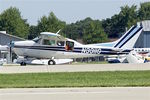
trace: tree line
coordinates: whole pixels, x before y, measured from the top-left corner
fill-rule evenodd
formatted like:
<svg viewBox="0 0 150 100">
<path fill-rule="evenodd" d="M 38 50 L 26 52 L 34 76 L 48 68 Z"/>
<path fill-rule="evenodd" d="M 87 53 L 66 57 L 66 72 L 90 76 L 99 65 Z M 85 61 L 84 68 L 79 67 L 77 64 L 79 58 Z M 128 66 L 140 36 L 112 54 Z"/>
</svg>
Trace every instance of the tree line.
<svg viewBox="0 0 150 100">
<path fill-rule="evenodd" d="M 37 25 L 34 26 L 27 23 L 27 19 L 23 19 L 21 15 L 21 13 L 18 8 L 14 7 L 11 7 L 0 13 L 0 30 L 3 31 L 7 31 L 7 33 L 21 37 L 27 39 L 32 39 L 39 35 L 41 31 L 42 32 L 46 31 L 51 32 L 57 32 L 60 28 L 61 30 L 60 34 L 66 37 L 71 38 L 77 40 L 82 40 L 84 44 L 91 43 L 96 43 L 109 41 L 109 38 L 117 38 L 125 32 L 127 28 L 128 28 L 135 24 L 139 21 L 146 20 L 150 20 L 150 2 L 140 3 L 140 8 L 136 8 L 138 7 L 136 5 L 128 6 L 128 5 L 121 7 L 121 11 L 119 13 L 114 15 L 110 18 L 105 19 L 101 20 L 93 20 L 92 18 L 88 17 L 82 20 L 78 21 L 74 23 L 68 24 L 67 25 L 65 21 L 62 21 L 56 17 L 54 13 L 52 12 L 47 16 L 42 16 L 40 20 L 39 19 Z"/>
</svg>

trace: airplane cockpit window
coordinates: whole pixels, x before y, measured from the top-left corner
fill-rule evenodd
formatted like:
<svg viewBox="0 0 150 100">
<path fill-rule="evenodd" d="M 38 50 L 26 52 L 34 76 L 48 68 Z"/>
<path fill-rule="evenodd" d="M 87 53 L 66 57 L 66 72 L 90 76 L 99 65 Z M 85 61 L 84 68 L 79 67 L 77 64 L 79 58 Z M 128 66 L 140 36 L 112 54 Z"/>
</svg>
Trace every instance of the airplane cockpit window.
<svg viewBox="0 0 150 100">
<path fill-rule="evenodd" d="M 45 45 L 49 45 L 54 46 L 55 44 L 55 40 L 52 40 L 44 39 L 42 44 Z"/>
<path fill-rule="evenodd" d="M 60 46 L 64 46 L 65 42 L 66 41 L 57 41 L 57 45 Z"/>
<path fill-rule="evenodd" d="M 41 39 L 41 37 L 37 37 L 33 39 L 34 42 L 39 43 L 40 43 Z"/>
<path fill-rule="evenodd" d="M 72 51 L 74 47 L 74 42 L 68 41 L 66 41 L 66 44 L 65 49 L 68 51 Z"/>
</svg>

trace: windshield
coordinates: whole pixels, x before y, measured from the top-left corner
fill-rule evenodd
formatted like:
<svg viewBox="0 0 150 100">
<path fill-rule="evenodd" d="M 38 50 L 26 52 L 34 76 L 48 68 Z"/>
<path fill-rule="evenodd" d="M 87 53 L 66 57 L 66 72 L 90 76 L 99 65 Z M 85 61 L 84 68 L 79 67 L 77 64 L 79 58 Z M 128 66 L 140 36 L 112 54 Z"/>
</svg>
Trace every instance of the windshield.
<svg viewBox="0 0 150 100">
<path fill-rule="evenodd" d="M 34 42 L 39 43 L 41 39 L 41 37 L 37 37 L 33 39 Z"/>
</svg>

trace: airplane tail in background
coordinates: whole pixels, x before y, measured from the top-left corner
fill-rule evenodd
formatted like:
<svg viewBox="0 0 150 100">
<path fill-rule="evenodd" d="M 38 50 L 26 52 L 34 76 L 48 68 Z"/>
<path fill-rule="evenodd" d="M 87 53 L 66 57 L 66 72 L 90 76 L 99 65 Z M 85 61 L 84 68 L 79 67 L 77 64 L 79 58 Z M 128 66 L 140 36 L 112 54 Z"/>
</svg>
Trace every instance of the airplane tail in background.
<svg viewBox="0 0 150 100">
<path fill-rule="evenodd" d="M 140 26 L 132 26 L 119 40 L 115 41 L 114 49 L 115 48 L 128 49 L 126 48 L 130 49 L 133 48 L 138 38 L 142 31 L 142 27 Z"/>
</svg>

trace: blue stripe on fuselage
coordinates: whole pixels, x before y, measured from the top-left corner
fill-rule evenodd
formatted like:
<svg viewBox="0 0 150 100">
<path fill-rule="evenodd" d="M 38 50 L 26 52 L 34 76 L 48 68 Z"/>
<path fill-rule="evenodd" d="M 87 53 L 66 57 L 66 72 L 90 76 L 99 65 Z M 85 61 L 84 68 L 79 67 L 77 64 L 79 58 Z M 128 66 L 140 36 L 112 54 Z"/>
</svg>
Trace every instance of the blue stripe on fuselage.
<svg viewBox="0 0 150 100">
<path fill-rule="evenodd" d="M 68 52 L 80 53 L 84 53 L 82 52 L 83 48 L 77 47 L 74 48 L 73 51 L 69 51 L 65 50 L 65 47 L 54 47 L 50 46 L 52 47 L 48 46 L 14 46 L 14 48 L 21 48 L 30 49 L 43 50 L 57 51 Z M 112 54 L 126 54 L 130 52 L 130 50 L 125 50 L 122 52 L 117 52 L 111 49 L 101 48 L 101 50 L 100 54 L 109 54 L 107 55 Z M 93 49 L 98 49 L 96 48 L 90 48 Z M 87 53 L 90 54 L 95 54 L 93 53 Z"/>
</svg>

